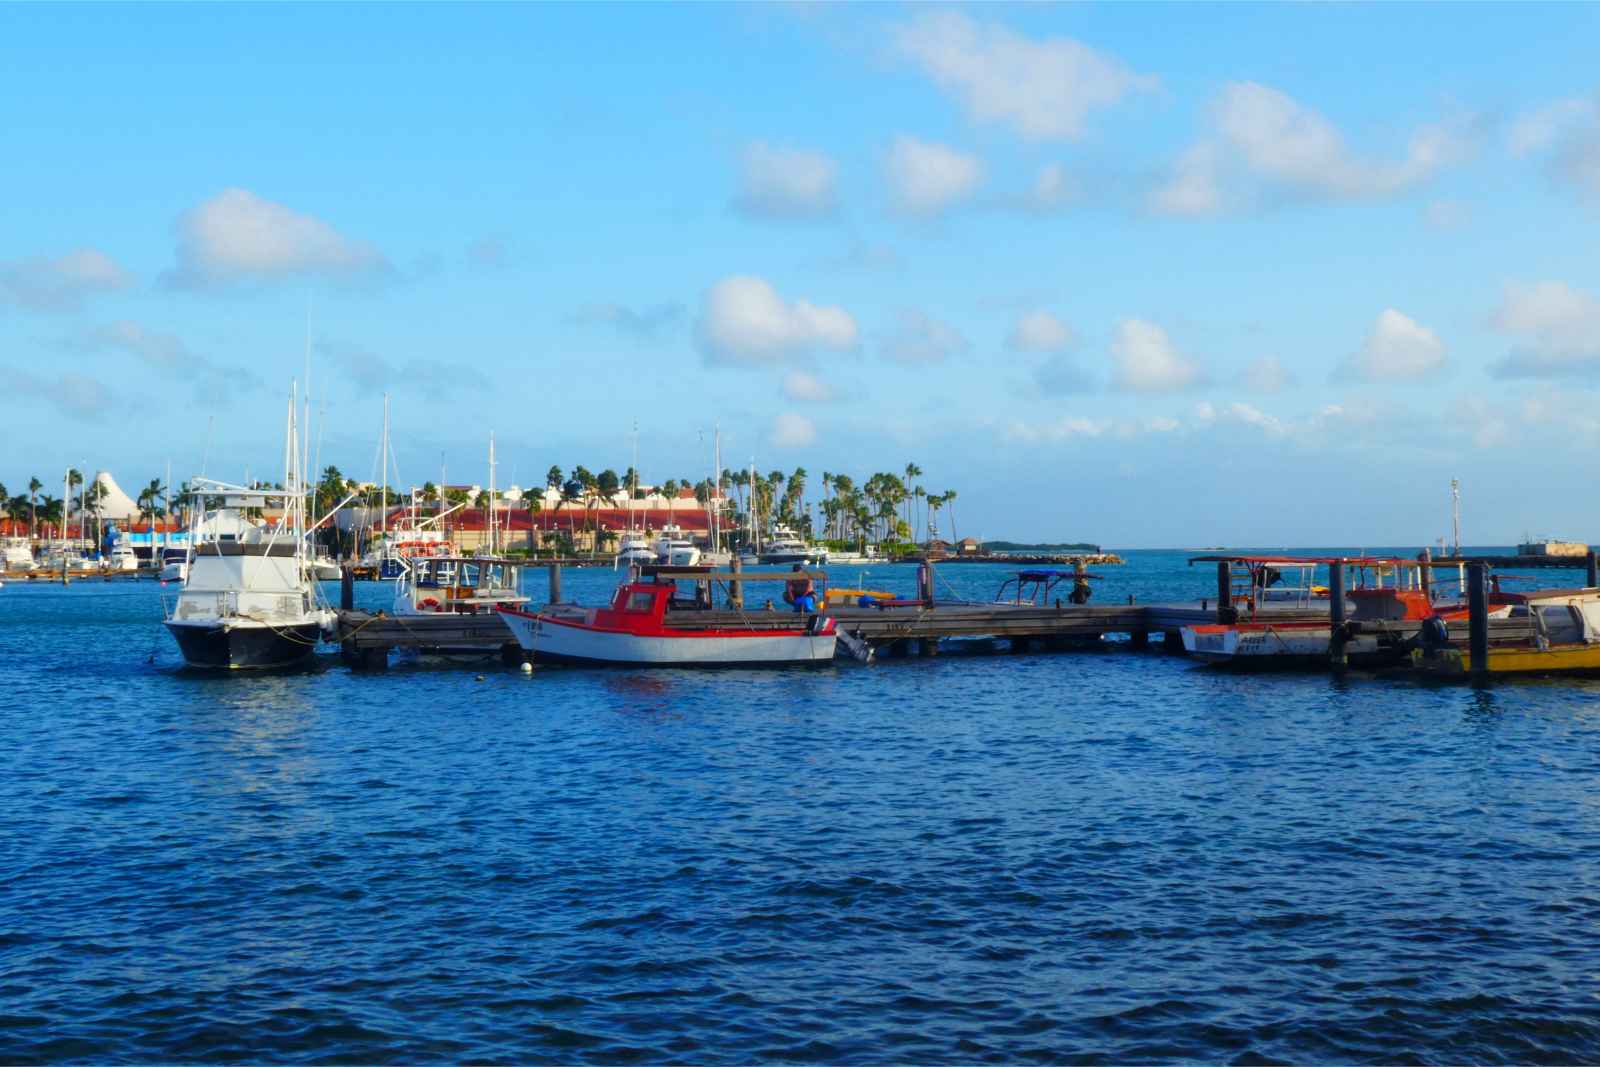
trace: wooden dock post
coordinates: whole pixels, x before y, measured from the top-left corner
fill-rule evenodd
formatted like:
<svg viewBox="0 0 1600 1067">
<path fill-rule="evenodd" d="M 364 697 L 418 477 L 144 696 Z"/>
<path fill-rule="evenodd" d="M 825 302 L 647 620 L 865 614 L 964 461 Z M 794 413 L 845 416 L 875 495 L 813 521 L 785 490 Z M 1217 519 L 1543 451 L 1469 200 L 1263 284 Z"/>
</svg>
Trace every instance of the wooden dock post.
<svg viewBox="0 0 1600 1067">
<path fill-rule="evenodd" d="M 554 604 L 561 603 L 562 590 L 561 585 L 561 564 L 553 560 L 549 565 L 549 603 Z"/>
<path fill-rule="evenodd" d="M 736 578 L 729 582 L 729 594 L 731 606 L 736 610 L 742 610 L 744 605 L 743 590 L 743 581 Z M 738 554 L 733 554 L 729 564 L 729 570 L 736 575 L 741 574 L 743 569 L 742 560 Z"/>
<path fill-rule="evenodd" d="M 1587 554 L 1586 585 L 1590 588 L 1600 587 L 1600 563 L 1597 563 L 1597 553 L 1591 549 Z"/>
<path fill-rule="evenodd" d="M 341 610 L 354 610 L 354 581 L 352 567 L 347 562 L 341 566 L 340 605 Z"/>
<path fill-rule="evenodd" d="M 1469 643 L 1470 667 L 1473 678 L 1480 681 L 1488 678 L 1488 613 L 1486 581 L 1487 566 L 1481 562 L 1467 563 L 1467 574 L 1469 618 Z"/>
<path fill-rule="evenodd" d="M 1330 603 L 1330 644 L 1329 648 L 1330 664 L 1335 671 L 1343 670 L 1347 666 L 1346 643 L 1346 632 L 1345 569 L 1342 561 L 1336 561 L 1330 565 L 1329 599 Z"/>
<path fill-rule="evenodd" d="M 1226 625 L 1236 621 L 1236 613 L 1232 603 L 1232 593 L 1230 565 L 1226 560 L 1217 562 L 1217 584 L 1218 594 L 1217 615 L 1218 623 Z"/>
<path fill-rule="evenodd" d="M 1417 558 L 1421 566 L 1419 570 L 1422 591 L 1431 603 L 1432 599 L 1432 556 L 1430 548 L 1424 547 L 1419 553 Z"/>
</svg>

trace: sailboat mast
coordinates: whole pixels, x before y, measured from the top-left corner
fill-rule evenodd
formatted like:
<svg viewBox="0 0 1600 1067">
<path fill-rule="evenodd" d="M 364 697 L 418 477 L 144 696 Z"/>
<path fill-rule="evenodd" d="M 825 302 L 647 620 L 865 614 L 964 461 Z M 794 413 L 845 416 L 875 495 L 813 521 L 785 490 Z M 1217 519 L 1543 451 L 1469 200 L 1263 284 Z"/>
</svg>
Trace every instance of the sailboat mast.
<svg viewBox="0 0 1600 1067">
<path fill-rule="evenodd" d="M 496 465 L 494 439 L 494 435 L 491 430 L 489 437 L 489 490 L 488 497 L 489 519 L 488 527 L 489 533 L 489 551 L 491 556 L 495 554 L 497 543 L 497 522 L 495 500 L 497 490 L 496 483 Z"/>
<path fill-rule="evenodd" d="M 383 423 L 381 439 L 381 460 L 382 466 L 381 489 L 380 531 L 386 540 L 387 526 L 387 479 L 389 459 L 389 398 L 387 392 L 383 396 Z"/>
</svg>

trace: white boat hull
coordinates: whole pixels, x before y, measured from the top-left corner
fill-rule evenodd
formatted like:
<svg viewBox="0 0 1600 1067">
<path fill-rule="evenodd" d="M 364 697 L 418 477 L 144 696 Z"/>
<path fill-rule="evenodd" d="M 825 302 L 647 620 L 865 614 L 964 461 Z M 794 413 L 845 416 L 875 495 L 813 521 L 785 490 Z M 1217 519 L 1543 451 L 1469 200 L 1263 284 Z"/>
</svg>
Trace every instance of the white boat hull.
<svg viewBox="0 0 1600 1067">
<path fill-rule="evenodd" d="M 1280 627 L 1242 628 L 1227 626 L 1183 627 L 1181 632 L 1186 653 L 1210 663 L 1264 663 L 1272 661 L 1307 661 L 1328 658 L 1332 637 L 1331 627 Z M 1374 654 L 1379 650 L 1376 636 L 1361 636 L 1347 641 L 1345 652 L 1352 656 Z"/>
<path fill-rule="evenodd" d="M 753 632 L 722 634 L 695 633 L 648 635 L 605 630 L 543 616 L 506 612 L 502 616 L 523 649 L 533 652 L 536 658 L 577 663 L 664 666 L 781 666 L 832 662 L 836 646 L 836 634 L 772 634 Z"/>
</svg>

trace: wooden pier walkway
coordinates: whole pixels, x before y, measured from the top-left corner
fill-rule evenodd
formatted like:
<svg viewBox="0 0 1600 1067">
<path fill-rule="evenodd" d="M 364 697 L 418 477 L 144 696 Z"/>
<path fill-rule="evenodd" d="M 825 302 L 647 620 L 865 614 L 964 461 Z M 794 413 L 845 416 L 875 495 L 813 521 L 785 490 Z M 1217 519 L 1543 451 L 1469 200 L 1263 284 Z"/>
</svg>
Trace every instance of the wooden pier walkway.
<svg viewBox="0 0 1600 1067">
<path fill-rule="evenodd" d="M 1064 648 L 1110 637 L 1125 637 L 1132 648 L 1147 648 L 1153 635 L 1166 635 L 1165 647 L 1181 651 L 1180 627 L 1216 619 L 1216 609 L 1205 610 L 1200 603 L 1148 605 L 1072 605 L 1044 606 L 950 602 L 918 607 L 837 607 L 827 610 L 839 627 L 881 653 L 936 655 L 942 641 L 987 638 L 1002 642 L 1012 651 Z M 345 608 L 338 613 L 338 640 L 349 663 L 378 668 L 391 649 L 474 651 L 518 663 L 522 653 L 498 614 L 397 616 Z M 752 629 L 793 627 L 795 616 L 786 610 L 718 609 L 668 613 L 667 626 Z M 1286 622 L 1327 617 L 1284 610 L 1271 613 Z M 565 605 L 553 610 L 579 611 L 575 606 Z"/>
</svg>

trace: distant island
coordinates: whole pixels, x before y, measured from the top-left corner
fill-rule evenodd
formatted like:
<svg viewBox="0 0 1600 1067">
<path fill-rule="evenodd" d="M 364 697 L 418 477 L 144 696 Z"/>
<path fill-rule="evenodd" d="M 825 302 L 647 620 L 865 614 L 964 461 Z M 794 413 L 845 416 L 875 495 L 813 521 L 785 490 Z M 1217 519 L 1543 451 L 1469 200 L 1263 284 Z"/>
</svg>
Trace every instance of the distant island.
<svg viewBox="0 0 1600 1067">
<path fill-rule="evenodd" d="M 1100 555 L 1101 551 L 1100 545 L 1080 542 L 1074 543 L 1024 543 L 1001 540 L 988 540 L 983 543 L 986 550 L 992 552 L 1039 552 L 1043 553 L 1082 552 Z"/>
</svg>

